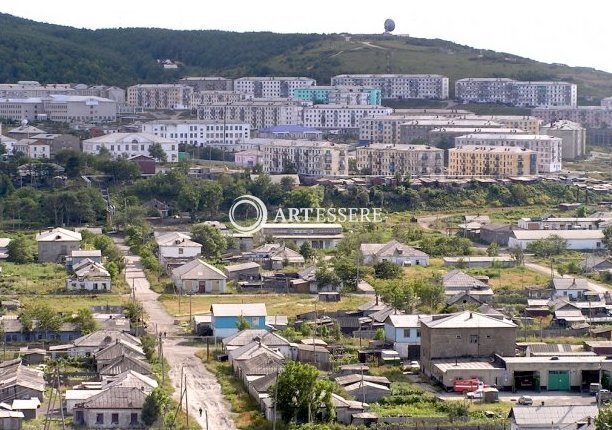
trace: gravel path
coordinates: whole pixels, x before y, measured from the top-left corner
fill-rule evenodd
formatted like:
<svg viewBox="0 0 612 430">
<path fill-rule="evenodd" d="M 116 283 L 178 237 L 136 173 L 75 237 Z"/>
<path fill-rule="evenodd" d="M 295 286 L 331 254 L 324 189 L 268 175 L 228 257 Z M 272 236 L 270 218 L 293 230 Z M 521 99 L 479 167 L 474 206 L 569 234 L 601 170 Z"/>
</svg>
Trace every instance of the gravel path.
<svg viewBox="0 0 612 430">
<path fill-rule="evenodd" d="M 157 299 L 159 295 L 150 289 L 150 285 L 145 276 L 140 263 L 140 257 L 133 255 L 120 238 L 115 238 L 116 243 L 125 256 L 126 262 L 126 279 L 129 286 L 134 285 L 136 298 L 143 306 L 148 315 L 148 329 L 153 335 L 157 332 L 166 332 L 168 337 L 163 340 L 164 355 L 171 368 L 168 374 L 175 389 L 174 398 L 178 401 L 180 397 L 181 373 L 186 377 L 190 416 L 197 420 L 202 429 L 209 430 L 236 430 L 235 424 L 232 420 L 229 406 L 222 396 L 220 386 L 213 374 L 208 371 L 200 360 L 194 354 L 199 348 L 182 344 L 186 340 L 178 335 L 178 328 L 174 323 L 174 319 L 166 312 Z M 199 407 L 207 412 L 199 416 Z"/>
</svg>

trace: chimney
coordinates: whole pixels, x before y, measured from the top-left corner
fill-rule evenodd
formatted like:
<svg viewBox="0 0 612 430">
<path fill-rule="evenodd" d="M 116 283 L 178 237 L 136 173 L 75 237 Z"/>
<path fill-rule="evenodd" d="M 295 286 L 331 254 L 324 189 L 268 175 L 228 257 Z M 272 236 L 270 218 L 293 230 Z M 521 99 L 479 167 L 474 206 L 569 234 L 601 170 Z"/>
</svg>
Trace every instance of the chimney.
<svg viewBox="0 0 612 430">
<path fill-rule="evenodd" d="M 470 312 L 469 317 L 469 319 L 472 319 L 473 318 L 473 314 L 474 313 Z"/>
</svg>

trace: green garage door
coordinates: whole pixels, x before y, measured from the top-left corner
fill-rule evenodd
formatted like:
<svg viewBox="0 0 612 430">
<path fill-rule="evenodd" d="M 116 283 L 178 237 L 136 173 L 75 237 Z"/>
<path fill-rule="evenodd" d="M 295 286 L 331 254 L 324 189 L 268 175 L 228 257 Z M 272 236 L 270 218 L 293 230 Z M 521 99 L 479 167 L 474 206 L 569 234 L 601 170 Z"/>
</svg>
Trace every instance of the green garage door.
<svg viewBox="0 0 612 430">
<path fill-rule="evenodd" d="M 569 371 L 549 371 L 548 376 L 548 390 L 553 391 L 570 391 L 570 380 Z"/>
</svg>

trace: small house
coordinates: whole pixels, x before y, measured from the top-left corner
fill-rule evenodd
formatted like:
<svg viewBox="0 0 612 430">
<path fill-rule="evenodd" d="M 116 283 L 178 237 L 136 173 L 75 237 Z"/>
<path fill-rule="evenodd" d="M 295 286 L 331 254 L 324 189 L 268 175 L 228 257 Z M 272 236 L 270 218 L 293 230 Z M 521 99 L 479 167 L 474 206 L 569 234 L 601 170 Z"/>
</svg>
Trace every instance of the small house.
<svg viewBox="0 0 612 430">
<path fill-rule="evenodd" d="M 172 270 L 172 278 L 179 291 L 190 293 L 210 293 L 214 294 L 225 293 L 227 276 L 222 271 L 200 259 L 196 259 L 187 263 Z"/>
<path fill-rule="evenodd" d="M 100 371 L 110 363 L 123 356 L 127 356 L 135 359 L 144 361 L 146 357 L 144 352 L 141 346 L 132 344 L 123 340 L 118 340 L 115 344 L 110 345 L 94 354 L 97 370 Z"/>
<path fill-rule="evenodd" d="M 599 410 L 597 405 L 588 405 L 555 406 L 549 405 L 514 406 L 509 414 L 510 424 L 510 430 L 541 430 L 558 429 L 593 430 L 595 419 L 598 416 Z"/>
<path fill-rule="evenodd" d="M 612 271 L 612 258 L 608 258 L 597 256 L 589 256 L 579 264 L 580 266 L 585 273 L 602 272 Z"/>
<path fill-rule="evenodd" d="M 22 422 L 24 418 L 23 412 L 8 410 L 0 408 L 0 428 L 4 430 L 22 430 Z"/>
<path fill-rule="evenodd" d="M 398 352 L 402 359 L 418 359 L 420 353 L 421 331 L 421 320 L 425 319 L 429 320 L 432 318 L 428 315 L 412 315 L 392 314 L 387 316 L 384 322 L 385 338 L 387 342 L 393 343 L 393 349 Z"/>
<path fill-rule="evenodd" d="M 89 260 L 98 264 L 102 265 L 102 255 L 101 250 L 73 250 L 67 258 L 66 265 L 69 270 L 74 270 L 74 268 L 80 265 L 84 260 Z"/>
<path fill-rule="evenodd" d="M 191 236 L 185 233 L 177 232 L 172 232 L 158 235 L 155 239 L 158 246 L 158 251 L 159 259 L 162 264 L 165 264 L 173 260 L 189 260 L 197 257 L 201 255 L 202 245 L 191 240 Z"/>
<path fill-rule="evenodd" d="M 38 261 L 42 263 L 48 262 L 52 263 L 56 263 L 60 262 L 74 251 L 79 250 L 82 237 L 80 233 L 62 228 L 56 228 L 41 232 L 36 235 L 36 239 L 38 246 Z"/>
<path fill-rule="evenodd" d="M 41 401 L 36 397 L 33 397 L 29 399 L 14 399 L 12 402 L 11 408 L 13 411 L 22 412 L 26 420 L 38 418 L 38 411 L 41 405 Z"/>
<path fill-rule="evenodd" d="M 381 399 L 391 394 L 391 391 L 389 387 L 371 382 L 365 381 L 360 381 L 350 385 L 344 387 L 345 392 L 354 398 L 365 403 L 376 403 Z"/>
<path fill-rule="evenodd" d="M 224 271 L 228 279 L 239 281 L 251 281 L 260 279 L 260 273 L 261 265 L 255 262 L 247 262 L 245 263 L 225 266 Z"/>
<path fill-rule="evenodd" d="M 111 361 L 98 371 L 99 375 L 103 380 L 112 377 L 119 375 L 127 371 L 133 371 L 145 375 L 152 375 L 152 370 L 150 364 L 143 360 L 126 355 L 122 355 Z"/>
<path fill-rule="evenodd" d="M 362 244 L 360 250 L 364 264 L 372 264 L 384 261 L 388 261 L 401 266 L 427 266 L 429 263 L 429 256 L 425 253 L 414 248 L 403 244 L 395 240 L 389 242 L 384 244 Z"/>
<path fill-rule="evenodd" d="M 78 291 L 88 291 L 105 292 L 111 290 L 111 275 L 102 264 L 98 263 L 87 258 L 87 259 L 80 261 L 77 265 L 73 266 L 74 274 L 66 280 L 66 286 L 67 290 Z"/>
<path fill-rule="evenodd" d="M 494 294 L 488 284 L 477 278 L 471 276 L 459 270 L 455 269 L 443 275 L 442 281 L 447 298 L 454 296 L 460 292 L 468 292 L 473 296 L 478 297 L 478 299 L 481 303 L 490 302 Z"/>
<path fill-rule="evenodd" d="M 291 358 L 292 356 L 292 350 L 291 343 L 283 337 L 275 333 L 262 329 L 248 329 L 239 332 L 222 340 L 223 345 L 225 352 L 230 352 L 256 341 L 262 344 L 280 352 L 284 357 Z"/>
<path fill-rule="evenodd" d="M 264 303 L 253 303 L 249 304 L 212 304 L 211 309 L 213 336 L 223 339 L 238 332 L 238 326 L 242 318 L 247 322 L 252 329 L 266 329 L 266 324 L 267 311 Z"/>
<path fill-rule="evenodd" d="M 119 428 L 124 429 L 145 427 L 141 417 L 142 409 L 146 398 L 148 394 L 139 388 L 133 387 L 111 387 L 96 395 L 89 398 L 82 403 L 76 405 L 74 412 L 74 421 L 76 425 L 81 425 L 93 429 Z"/>
<path fill-rule="evenodd" d="M 44 396 L 45 386 L 44 374 L 42 371 L 29 368 L 23 365 L 21 358 L 0 363 L 0 386 L 3 392 L 2 401 L 7 402 L 16 399 L 27 399 L 36 398 L 41 402 Z"/>
<path fill-rule="evenodd" d="M 311 364 L 321 370 L 329 370 L 331 367 L 330 352 L 326 347 L 313 344 L 309 345 L 305 344 L 299 344 L 297 347 L 297 361 Z"/>
<path fill-rule="evenodd" d="M 11 240 L 10 238 L 0 238 L 0 260 L 4 260 L 8 258 L 8 245 L 10 244 Z"/>
<path fill-rule="evenodd" d="M 553 298 L 565 298 L 571 300 L 584 300 L 585 295 L 591 291 L 587 280 L 582 278 L 555 278 L 552 280 Z"/>
</svg>

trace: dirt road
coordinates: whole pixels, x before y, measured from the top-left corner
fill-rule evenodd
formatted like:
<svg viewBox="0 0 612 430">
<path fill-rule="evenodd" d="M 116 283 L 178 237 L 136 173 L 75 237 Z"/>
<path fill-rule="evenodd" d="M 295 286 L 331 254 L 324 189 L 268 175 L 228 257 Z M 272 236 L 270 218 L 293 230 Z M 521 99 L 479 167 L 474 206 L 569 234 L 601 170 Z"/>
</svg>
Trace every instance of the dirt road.
<svg viewBox="0 0 612 430">
<path fill-rule="evenodd" d="M 602 284 L 596 283 L 586 278 L 574 275 L 569 275 L 567 274 L 563 276 L 560 275 L 557 270 L 554 270 L 554 276 L 557 277 L 570 278 L 581 279 L 585 279 L 590 289 L 595 292 L 600 293 L 604 293 L 610 291 L 610 288 Z M 535 263 L 525 262 L 525 267 L 532 270 L 540 273 L 545 274 L 550 276 L 551 272 L 551 268 Z"/>
<path fill-rule="evenodd" d="M 180 396 L 181 374 L 181 368 L 186 377 L 190 416 L 197 420 L 202 429 L 209 430 L 236 430 L 235 425 L 232 420 L 229 406 L 223 398 L 220 387 L 216 379 L 194 355 L 198 348 L 192 346 L 184 345 L 184 339 L 178 336 L 178 328 L 173 323 L 173 319 L 163 308 L 157 299 L 160 295 L 151 290 L 140 263 L 140 257 L 133 255 L 120 239 L 116 237 L 115 241 L 125 256 L 126 262 L 126 279 L 129 286 L 134 285 L 136 298 L 143 306 L 148 315 L 148 329 L 153 335 L 157 332 L 166 333 L 168 337 L 163 340 L 164 355 L 170 366 L 169 376 L 175 389 L 174 396 L 178 402 Z M 205 411 L 200 418 L 199 413 L 200 407 Z"/>
</svg>

